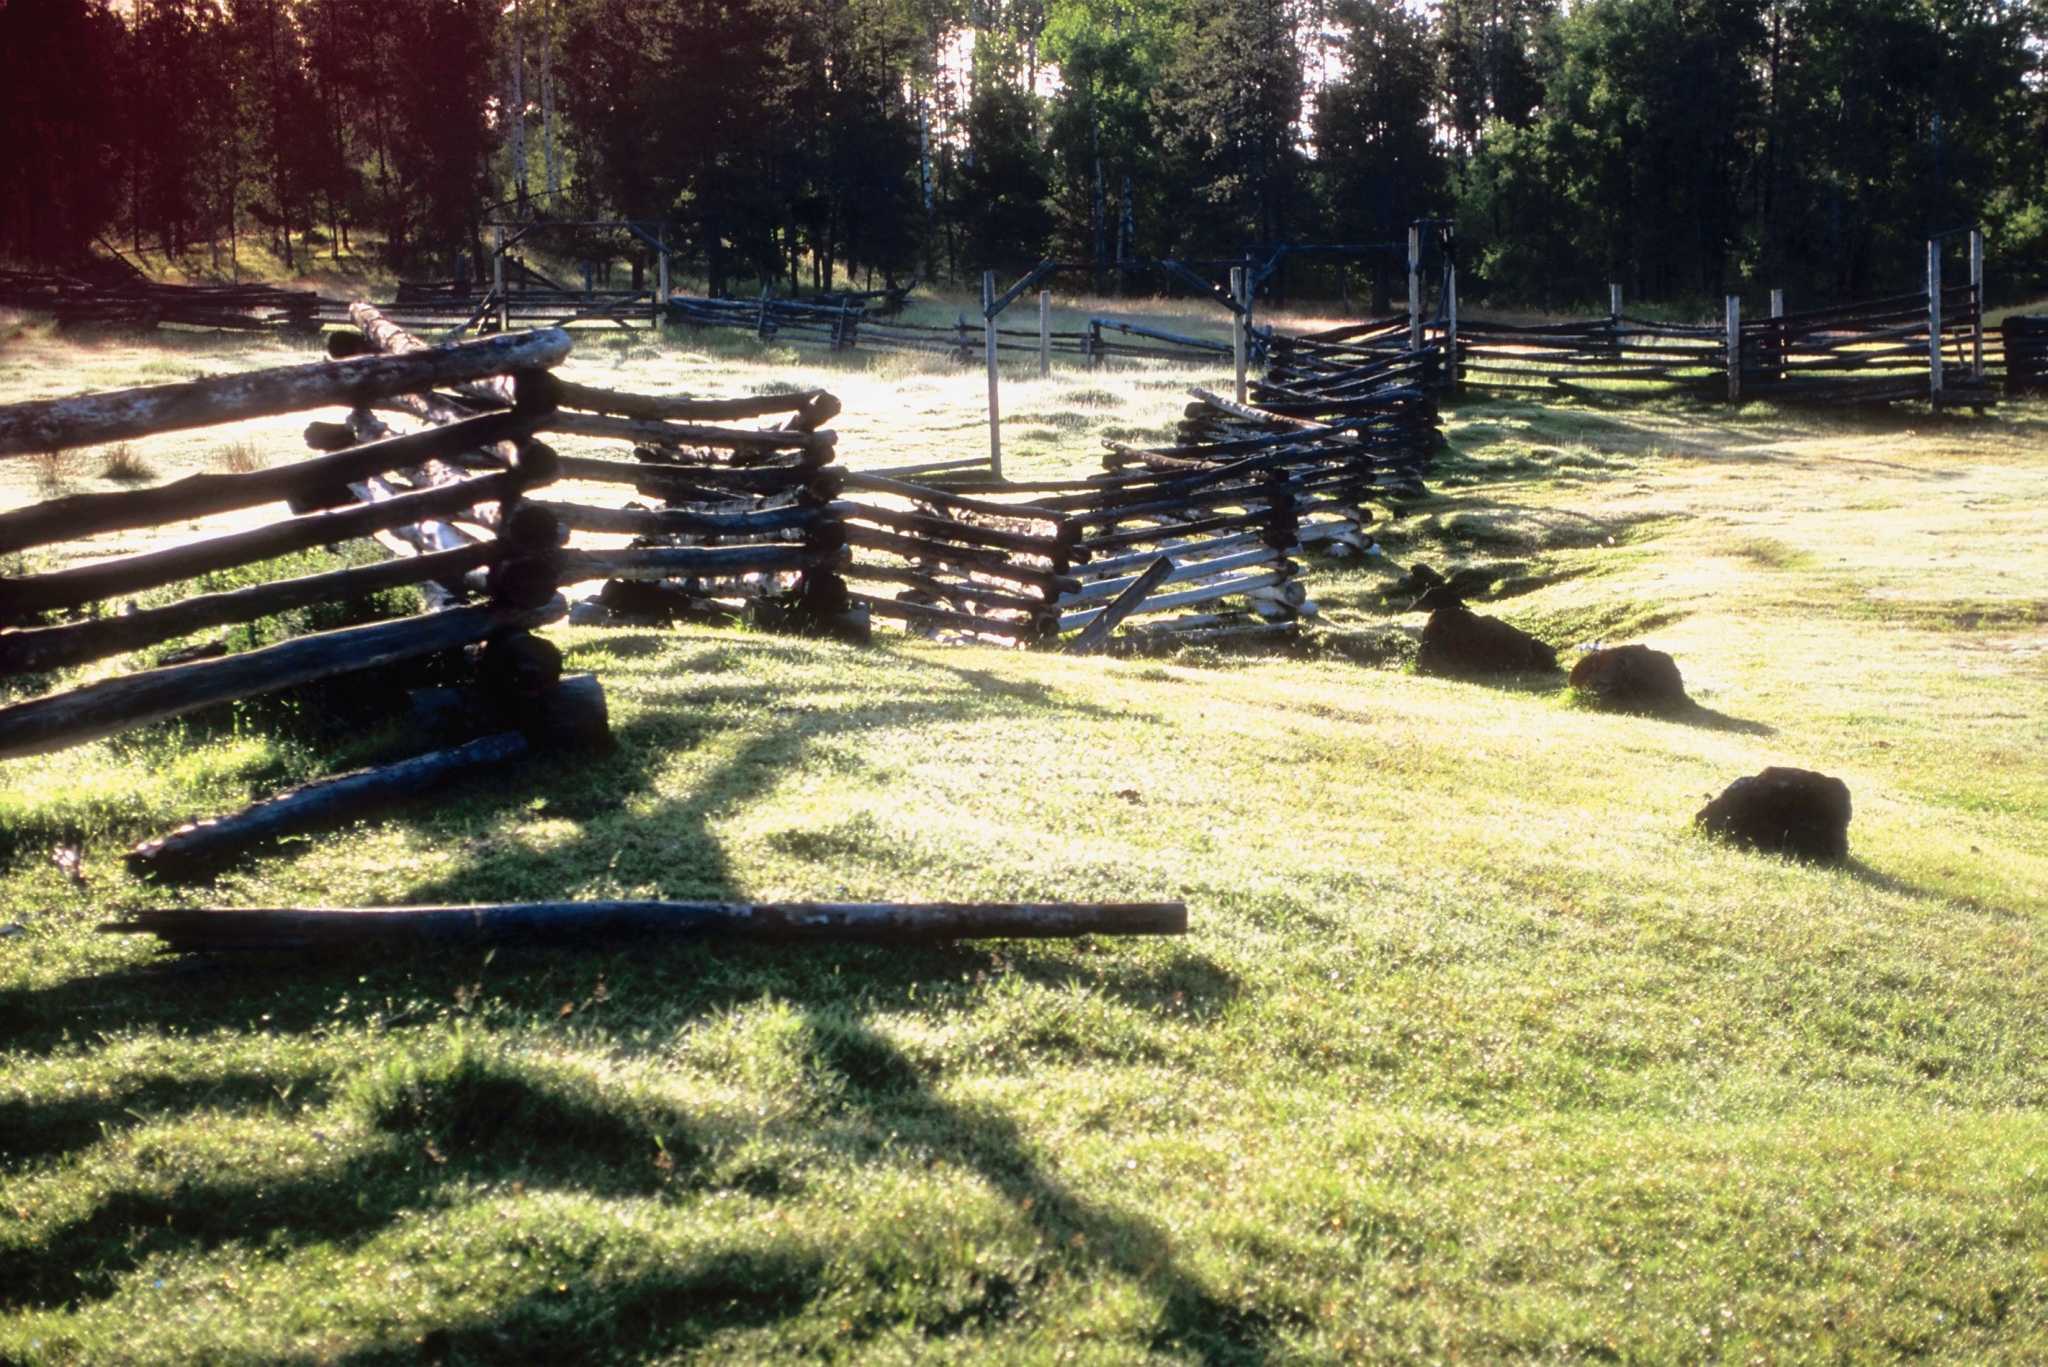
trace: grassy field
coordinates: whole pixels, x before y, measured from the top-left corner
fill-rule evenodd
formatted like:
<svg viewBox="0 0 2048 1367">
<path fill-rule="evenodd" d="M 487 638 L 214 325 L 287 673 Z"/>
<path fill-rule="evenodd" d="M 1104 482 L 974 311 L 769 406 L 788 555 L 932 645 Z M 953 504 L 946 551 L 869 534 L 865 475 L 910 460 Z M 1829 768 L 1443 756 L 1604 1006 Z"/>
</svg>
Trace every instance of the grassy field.
<svg viewBox="0 0 2048 1367">
<path fill-rule="evenodd" d="M 1419 677 L 1403 667 L 1417 622 L 1382 601 L 1389 573 L 1319 565 L 1309 582 L 1329 627 L 1298 654 L 1105 660 L 944 647 L 883 633 L 869 650 L 724 630 L 551 628 L 573 667 L 603 674 L 620 746 L 608 759 L 553 765 L 246 863 L 191 897 L 232 905 L 601 895 L 786 898 L 1186 898 L 1193 931 L 1184 941 L 991 944 L 946 950 L 666 948 L 275 965 L 156 963 L 145 945 L 93 933 L 108 914 L 175 896 L 128 880 L 116 856 L 133 840 L 377 750 L 355 723 L 265 706 L 0 768 L 0 1362 L 507 1362 L 818 1356 L 879 1360 L 1866 1359 L 1921 1355 L 2020 1362 L 2048 1357 L 2048 578 L 2048 409 L 2012 404 L 1986 419 L 1462 402 L 1432 498 L 1380 534 L 1396 560 L 1495 570 L 1499 613 L 1561 646 L 1643 639 L 1674 652 L 1703 711 L 1683 722 L 1600 714 L 1539 680 L 1494 687 Z M 660 391 L 729 392 L 818 380 L 846 398 L 841 455 L 869 468 L 976 451 L 981 378 L 946 366 L 658 346 L 648 337 L 582 343 L 570 373 Z M 1085 469 L 1098 435 L 1170 428 L 1193 370 L 1069 371 L 1005 388 L 1014 470 Z M 1688 829 L 1705 796 L 1771 762 L 1843 776 L 1857 805 L 1847 867 L 1813 868 L 1716 847 Z M 76 344 L 19 328 L 0 354 L 0 400 L 290 359 L 213 342 Z M 218 435 L 134 445 L 156 478 L 225 461 Z M 289 458 L 296 419 L 233 436 L 267 459 Z M 0 507 L 35 497 L 38 472 L 0 462 Z M 98 452 L 57 474 L 76 488 L 110 487 Z M 82 888 L 50 860 L 59 844 L 83 850 Z"/>
</svg>

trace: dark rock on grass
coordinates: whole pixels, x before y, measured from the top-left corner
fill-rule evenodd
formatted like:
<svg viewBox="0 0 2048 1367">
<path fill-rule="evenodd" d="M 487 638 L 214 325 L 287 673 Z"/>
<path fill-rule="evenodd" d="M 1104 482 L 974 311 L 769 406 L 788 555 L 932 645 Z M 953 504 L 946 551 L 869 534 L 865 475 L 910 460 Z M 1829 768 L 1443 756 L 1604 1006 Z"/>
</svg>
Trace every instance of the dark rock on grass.
<svg viewBox="0 0 2048 1367">
<path fill-rule="evenodd" d="M 1576 662 L 1569 675 L 1569 685 L 1610 710 L 1665 712 L 1687 709 L 1691 704 L 1679 670 L 1671 655 L 1639 644 L 1593 650 Z"/>
<path fill-rule="evenodd" d="M 1847 828 L 1852 815 L 1849 789 L 1841 780 L 1808 770 L 1772 766 L 1755 776 L 1738 779 L 1697 813 L 1694 824 L 1709 834 L 1746 847 L 1818 861 L 1837 862 L 1848 857 Z"/>
<path fill-rule="evenodd" d="M 1416 667 L 1424 673 L 1465 676 L 1557 671 L 1555 649 L 1504 621 L 1477 615 L 1461 605 L 1438 607 L 1424 628 Z"/>
</svg>

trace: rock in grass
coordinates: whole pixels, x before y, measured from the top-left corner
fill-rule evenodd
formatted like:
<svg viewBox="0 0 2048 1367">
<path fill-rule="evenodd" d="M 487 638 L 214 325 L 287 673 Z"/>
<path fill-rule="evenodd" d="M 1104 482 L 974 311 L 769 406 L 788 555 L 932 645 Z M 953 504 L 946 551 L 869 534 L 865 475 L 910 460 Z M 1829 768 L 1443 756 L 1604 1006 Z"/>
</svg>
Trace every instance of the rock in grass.
<svg viewBox="0 0 2048 1367">
<path fill-rule="evenodd" d="M 1849 789 L 1841 780 L 1808 770 L 1773 766 L 1754 776 L 1738 779 L 1697 813 L 1694 824 L 1711 835 L 1746 847 L 1818 861 L 1837 862 L 1847 858 L 1847 828 L 1852 815 Z"/>
<path fill-rule="evenodd" d="M 1504 621 L 1477 615 L 1461 605 L 1445 605 L 1433 612 L 1423 631 L 1416 667 L 1423 673 L 1467 676 L 1556 671 L 1558 667 L 1554 648 Z"/>
<path fill-rule="evenodd" d="M 1639 644 L 1593 650 L 1576 662 L 1569 675 L 1569 684 L 1607 708 L 1634 711 L 1666 711 L 1685 708 L 1690 704 L 1679 669 L 1671 655 Z"/>
</svg>

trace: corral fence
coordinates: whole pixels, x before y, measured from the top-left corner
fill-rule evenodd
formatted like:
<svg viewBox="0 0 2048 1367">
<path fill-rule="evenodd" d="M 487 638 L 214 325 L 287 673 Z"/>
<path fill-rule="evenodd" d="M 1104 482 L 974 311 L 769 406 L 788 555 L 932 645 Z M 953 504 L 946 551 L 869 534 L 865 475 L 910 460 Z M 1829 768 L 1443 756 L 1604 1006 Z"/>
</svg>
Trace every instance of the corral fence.
<svg viewBox="0 0 2048 1367">
<path fill-rule="evenodd" d="M 1985 327 L 1983 238 L 1976 229 L 1946 234 L 1928 241 L 1924 291 L 1788 313 L 1783 291 L 1772 290 L 1766 316 L 1745 317 L 1741 296 L 1728 295 L 1720 321 L 1692 324 L 1637 317 L 1624 312 L 1621 286 L 1611 286 L 1608 316 L 1562 322 L 1528 323 L 1461 316 L 1457 302 L 1455 258 L 1446 252 L 1434 310 L 1425 306 L 1422 225 L 1410 232 L 1409 311 L 1290 339 L 1270 338 L 1269 347 L 1300 352 L 1333 346 L 1354 354 L 1389 355 L 1436 346 L 1447 359 L 1441 381 L 1453 389 L 1590 394 L 1611 398 L 1679 394 L 1737 402 L 1752 398 L 1827 404 L 1926 400 L 1938 406 L 1984 406 L 1996 400 L 1992 377 L 2007 365 L 2004 337 Z M 1946 282 L 1944 257 L 1956 238 L 1967 243 L 1966 282 Z"/>
<path fill-rule="evenodd" d="M 1029 482 L 847 471 L 835 461 L 837 400 L 821 390 L 723 399 L 649 397 L 572 383 L 553 373 L 572 345 L 558 328 L 432 347 L 362 302 L 317 364 L 0 408 L 0 459 L 333 406 L 346 414 L 304 428 L 312 456 L 262 469 L 193 475 L 151 488 L 62 496 L 0 514 L 0 760 L 43 753 L 264 694 L 402 664 L 433 673 L 434 687 L 391 691 L 389 707 L 436 747 L 393 764 L 317 782 L 136 847 L 130 864 L 157 874 L 206 869 L 255 840 L 318 825 L 538 749 L 600 744 L 607 734 L 602 684 L 591 675 L 563 678 L 561 651 L 534 631 L 554 621 L 745 615 L 763 627 L 864 639 L 874 618 L 948 638 L 1092 651 L 1130 617 L 1129 643 L 1288 635 L 1317 612 L 1304 583 L 1304 553 L 1371 554 L 1372 506 L 1414 497 L 1441 435 L 1430 382 L 1435 356 L 1407 356 L 1269 377 L 1250 404 L 1196 389 L 1174 442 L 1149 448 L 1110 442 L 1099 475 Z M 341 606 L 411 585 L 427 610 L 233 650 L 226 639 L 186 640 L 312 605 Z M 284 557 L 369 539 L 391 558 L 293 577 L 264 577 Z M 161 547 L 94 556 L 89 537 L 154 529 L 170 533 Z M 184 536 L 195 521 L 282 504 L 290 516 Z M 567 454 L 541 440 L 556 433 L 580 443 Z M 230 573 L 241 586 L 208 589 L 206 577 Z M 34 563 L 61 545 L 68 564 Z M 572 610 L 569 591 L 601 585 Z"/>
<path fill-rule="evenodd" d="M 887 315 L 871 316 L 864 305 L 849 299 L 834 303 L 764 297 L 756 301 L 673 295 L 666 314 L 672 323 L 695 328 L 721 328 L 751 333 L 761 341 L 817 345 L 836 351 L 922 352 L 970 362 L 985 349 L 984 323 L 961 315 L 953 325 L 912 323 Z M 1044 319 L 1036 329 L 997 328 L 997 352 L 1036 357 L 1046 367 L 1054 356 L 1073 358 L 1090 367 L 1111 359 L 1150 359 L 1189 362 L 1230 356 L 1229 342 L 1192 336 L 1109 317 L 1091 317 L 1084 329 L 1054 331 Z"/>
<path fill-rule="evenodd" d="M 48 752 L 210 706 L 353 671 L 488 642 L 492 652 L 519 651 L 519 637 L 565 611 L 553 578 L 551 533 L 519 514 L 527 490 L 552 478 L 551 451 L 527 440 L 546 417 L 544 372 L 568 354 L 569 338 L 559 331 L 521 334 L 407 356 L 375 356 L 0 408 L 0 457 L 13 457 L 338 404 L 362 410 L 442 384 L 473 384 L 498 376 L 507 412 L 358 444 L 284 466 L 239 473 L 201 473 L 155 488 L 66 496 L 0 514 L 0 552 L 12 555 L 98 533 L 178 526 L 200 517 L 288 502 L 296 512 L 286 519 L 38 572 L 24 566 L 0 580 L 0 677 L 35 676 L 133 652 L 216 626 L 243 623 L 308 605 L 353 600 L 376 590 L 483 575 L 482 602 L 441 612 L 323 632 L 232 655 L 140 668 L 0 707 L 0 758 Z M 202 577 L 397 529 L 413 537 L 404 559 L 209 593 L 163 593 Z M 436 541 L 424 529 L 477 509 L 491 534 Z M 491 451 L 489 473 L 462 475 L 443 463 L 467 451 Z M 414 472 L 401 486 L 384 481 L 394 471 Z"/>
</svg>

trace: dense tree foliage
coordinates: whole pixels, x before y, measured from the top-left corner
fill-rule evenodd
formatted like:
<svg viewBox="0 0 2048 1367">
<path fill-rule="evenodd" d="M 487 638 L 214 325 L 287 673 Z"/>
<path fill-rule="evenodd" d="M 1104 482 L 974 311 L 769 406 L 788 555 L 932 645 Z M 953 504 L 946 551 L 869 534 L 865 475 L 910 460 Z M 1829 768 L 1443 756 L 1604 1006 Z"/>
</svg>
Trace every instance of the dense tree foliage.
<svg viewBox="0 0 2048 1367">
<path fill-rule="evenodd" d="M 372 249 L 405 272 L 443 272 L 498 215 L 659 219 L 719 290 L 818 288 L 848 279 L 962 278 L 1051 256 L 1092 265 L 1105 288 L 1125 257 L 1221 258 L 1288 241 L 1390 242 L 1418 216 L 1457 221 L 1469 290 L 1565 303 L 1619 279 L 1638 297 L 1693 299 L 1750 283 L 1783 284 L 1805 298 L 1849 296 L 1910 281 L 1926 234 L 1982 221 L 2004 280 L 2038 286 L 2048 274 L 2048 11 L 2045 0 L 1218 0 L 191 0 L 0 0 L 0 257 L 71 263 L 106 247 L 147 249 L 227 272 L 255 236 L 295 270 L 320 254 Z M 1364 257 L 1350 267 L 1383 300 L 1396 263 Z"/>
</svg>

